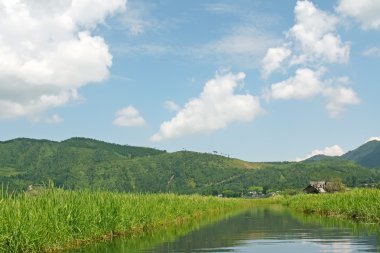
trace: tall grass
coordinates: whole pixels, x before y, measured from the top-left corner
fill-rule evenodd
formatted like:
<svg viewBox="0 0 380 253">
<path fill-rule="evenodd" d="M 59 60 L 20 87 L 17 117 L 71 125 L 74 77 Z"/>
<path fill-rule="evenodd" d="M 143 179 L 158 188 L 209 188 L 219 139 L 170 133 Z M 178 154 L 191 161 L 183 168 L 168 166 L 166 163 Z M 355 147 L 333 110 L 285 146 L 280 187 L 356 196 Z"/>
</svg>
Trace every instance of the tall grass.
<svg viewBox="0 0 380 253">
<path fill-rule="evenodd" d="M 298 195 L 284 199 L 282 203 L 294 209 L 307 213 L 314 213 L 329 216 L 336 216 L 368 223 L 380 223 L 380 190 L 376 189 L 357 189 L 349 192 L 331 194 L 309 195 L 301 194 L 303 195 Z"/>
<path fill-rule="evenodd" d="M 88 243 L 98 240 L 107 240 L 120 235 L 132 237 L 143 233 L 161 229 L 167 227 L 180 226 L 201 218 L 225 214 L 234 210 L 241 209 L 249 206 L 252 202 L 242 200 L 195 196 L 179 196 L 172 194 L 159 194 L 155 195 L 139 194 L 127 194 L 104 192 L 76 191 L 67 191 L 51 188 L 33 195 L 27 193 L 16 196 L 9 196 L 2 191 L 0 198 L 0 252 L 32 252 L 55 251 Z"/>
</svg>

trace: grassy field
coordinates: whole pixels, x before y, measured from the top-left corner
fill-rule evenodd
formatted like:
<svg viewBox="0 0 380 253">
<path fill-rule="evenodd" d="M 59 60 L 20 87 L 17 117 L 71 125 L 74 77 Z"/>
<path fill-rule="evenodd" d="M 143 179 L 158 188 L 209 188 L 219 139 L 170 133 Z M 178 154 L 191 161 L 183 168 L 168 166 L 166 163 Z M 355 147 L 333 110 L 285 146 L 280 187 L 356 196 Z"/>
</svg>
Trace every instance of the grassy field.
<svg viewBox="0 0 380 253">
<path fill-rule="evenodd" d="M 22 194 L 17 196 L 9 196 L 3 193 L 0 197 L 0 252 L 50 252 L 78 246 L 100 240 L 108 240 L 115 236 L 126 236 L 130 237 L 139 236 L 144 233 L 169 227 L 181 226 L 209 216 L 221 216 L 228 213 L 246 208 L 252 205 L 252 201 L 195 196 L 180 196 L 172 194 L 127 194 L 104 192 L 74 191 L 66 191 L 58 189 L 49 189 L 38 192 Z"/>
<path fill-rule="evenodd" d="M 306 195 L 302 194 L 287 198 L 286 198 L 280 202 L 285 205 L 296 210 L 308 213 L 314 213 L 326 216 L 333 216 L 356 220 L 367 223 L 380 223 L 380 190 L 376 189 L 356 189 L 348 192 L 329 194 L 324 194 L 316 195 L 312 194 Z"/>
</svg>

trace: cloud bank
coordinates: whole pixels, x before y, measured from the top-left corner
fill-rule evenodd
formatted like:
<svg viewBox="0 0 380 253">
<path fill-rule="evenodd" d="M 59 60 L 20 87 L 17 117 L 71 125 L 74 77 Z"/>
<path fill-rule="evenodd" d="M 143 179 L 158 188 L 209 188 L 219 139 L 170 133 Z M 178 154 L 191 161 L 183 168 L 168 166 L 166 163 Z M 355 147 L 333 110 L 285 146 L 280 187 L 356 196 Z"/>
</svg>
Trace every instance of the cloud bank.
<svg viewBox="0 0 380 253">
<path fill-rule="evenodd" d="M 380 141 L 380 137 L 373 137 L 369 138 L 366 142 L 375 141 Z"/>
<path fill-rule="evenodd" d="M 325 148 L 320 150 L 318 149 L 312 151 L 311 154 L 308 155 L 302 158 L 296 158 L 296 161 L 299 162 L 310 158 L 317 155 L 336 156 L 340 156 L 344 154 L 344 153 L 343 149 L 339 146 L 338 145 L 334 145 L 330 147 L 325 147 Z"/>
<path fill-rule="evenodd" d="M 97 25 L 103 23 L 107 17 L 125 10 L 126 0 L 112 0 L 108 1 L 96 0 L 35 1 L 31 0 L 0 1 L 0 119 L 7 119 L 21 117 L 37 119 L 47 110 L 80 99 L 78 89 L 90 83 L 103 81 L 108 77 L 110 67 L 112 63 L 112 58 L 107 45 L 103 38 L 99 36 L 94 36 L 90 33 Z"/>
<path fill-rule="evenodd" d="M 245 78 L 245 74 L 241 72 L 236 74 L 230 73 L 218 75 L 213 79 L 209 80 L 205 85 L 203 90 L 199 97 L 190 99 L 184 107 L 178 111 L 176 115 L 172 119 L 161 124 L 159 131 L 151 137 L 151 141 L 161 141 L 166 139 L 170 139 L 187 135 L 207 133 L 219 129 L 223 128 L 233 122 L 247 122 L 251 121 L 263 111 L 260 105 L 259 98 L 253 96 L 249 94 L 242 95 L 235 94 L 235 90 L 242 84 Z"/>
</svg>

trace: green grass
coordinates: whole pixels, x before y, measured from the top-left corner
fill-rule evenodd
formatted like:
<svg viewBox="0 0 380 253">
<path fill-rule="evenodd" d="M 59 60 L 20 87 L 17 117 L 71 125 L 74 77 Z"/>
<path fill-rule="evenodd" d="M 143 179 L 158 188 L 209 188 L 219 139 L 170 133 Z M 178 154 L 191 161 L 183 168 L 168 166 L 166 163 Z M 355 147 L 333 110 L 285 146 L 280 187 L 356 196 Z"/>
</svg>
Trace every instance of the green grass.
<svg viewBox="0 0 380 253">
<path fill-rule="evenodd" d="M 233 199 L 223 199 L 211 197 L 191 196 L 180 196 L 172 194 L 128 194 L 105 192 L 75 191 L 66 191 L 54 188 L 40 191 L 33 194 L 28 193 L 15 196 L 8 196 L 0 191 L 0 252 L 33 252 L 56 251 L 63 249 L 75 247 L 97 241 L 111 239 L 115 236 L 125 236 L 132 237 L 168 227 L 182 226 L 209 216 L 220 216 L 252 205 L 252 201 Z"/>
<path fill-rule="evenodd" d="M 361 222 L 370 223 L 380 223 L 380 190 L 376 189 L 357 189 L 347 192 L 331 194 L 308 195 L 302 194 L 287 198 L 282 201 L 282 204 L 299 211 L 318 214 L 326 216 L 333 216 L 356 220 Z"/>
</svg>

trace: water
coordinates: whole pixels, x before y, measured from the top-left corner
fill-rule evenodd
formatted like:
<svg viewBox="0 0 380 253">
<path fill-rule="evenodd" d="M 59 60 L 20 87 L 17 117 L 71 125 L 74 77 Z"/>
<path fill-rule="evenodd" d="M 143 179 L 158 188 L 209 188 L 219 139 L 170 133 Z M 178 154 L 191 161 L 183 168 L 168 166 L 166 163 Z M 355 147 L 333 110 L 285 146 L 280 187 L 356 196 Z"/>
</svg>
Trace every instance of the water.
<svg viewBox="0 0 380 253">
<path fill-rule="evenodd" d="M 90 253 L 118 253 L 129 252 L 150 253 L 173 252 L 242 252 L 295 253 L 299 252 L 316 253 L 329 253 L 380 252 L 380 229 L 378 225 L 362 225 L 314 216 L 307 216 L 294 213 L 287 209 L 277 206 L 255 208 L 242 214 L 220 220 L 216 222 L 196 228 L 192 227 L 184 228 L 180 230 L 164 231 L 143 238 L 129 239 L 117 239 L 110 243 L 93 245 L 73 252 Z"/>
</svg>

